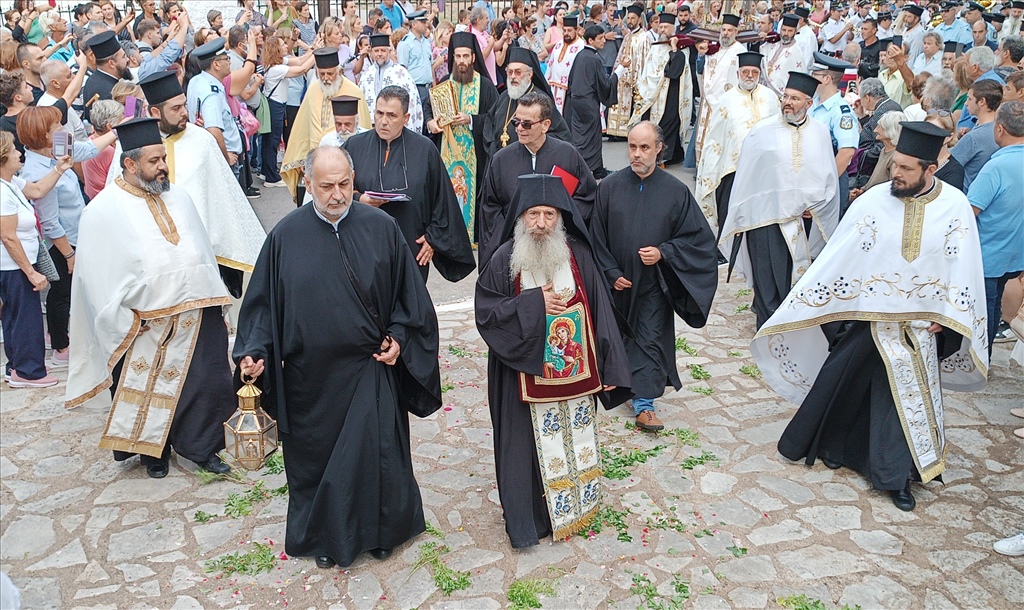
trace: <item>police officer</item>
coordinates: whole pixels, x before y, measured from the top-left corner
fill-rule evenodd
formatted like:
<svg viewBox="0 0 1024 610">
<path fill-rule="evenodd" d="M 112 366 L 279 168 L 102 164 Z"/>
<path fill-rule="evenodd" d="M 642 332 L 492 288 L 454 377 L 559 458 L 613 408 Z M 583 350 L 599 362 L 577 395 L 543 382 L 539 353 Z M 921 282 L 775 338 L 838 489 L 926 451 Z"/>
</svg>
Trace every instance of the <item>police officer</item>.
<svg viewBox="0 0 1024 610">
<path fill-rule="evenodd" d="M 201 117 L 205 127 L 215 138 L 236 178 L 240 177 L 241 164 L 244 160 L 243 155 L 243 144 L 239 128 L 230 111 L 225 90 L 221 81 L 231 73 L 229 57 L 224 50 L 225 38 L 218 38 L 193 50 L 192 54 L 202 71 L 189 81 L 187 93 L 187 105 L 190 122 L 196 122 L 197 117 Z"/>
<path fill-rule="evenodd" d="M 944 1 L 940 3 L 942 21 L 931 29 L 942 36 L 944 42 L 948 42 L 952 41 L 964 45 L 970 45 L 973 41 L 971 27 L 965 20 L 959 18 L 958 14 L 961 7 L 961 3 L 953 1 Z"/>
<path fill-rule="evenodd" d="M 816 51 L 810 72 L 819 82 L 815 103 L 811 110 L 811 117 L 828 127 L 831 135 L 837 170 L 839 177 L 840 203 L 840 214 L 844 215 L 849 205 L 849 186 L 847 169 L 852 160 L 859 144 L 858 121 L 850 106 L 845 102 L 838 88 L 846 69 L 853 66 L 849 63 Z"/>
</svg>

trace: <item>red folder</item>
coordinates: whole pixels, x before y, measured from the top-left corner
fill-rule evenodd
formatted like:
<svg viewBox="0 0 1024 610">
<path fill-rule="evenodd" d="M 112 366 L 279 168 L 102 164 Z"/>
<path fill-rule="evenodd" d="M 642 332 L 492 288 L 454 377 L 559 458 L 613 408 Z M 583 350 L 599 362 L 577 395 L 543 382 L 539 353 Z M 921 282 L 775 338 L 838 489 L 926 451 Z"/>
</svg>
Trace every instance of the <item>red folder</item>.
<svg viewBox="0 0 1024 610">
<path fill-rule="evenodd" d="M 551 175 L 559 177 L 562 181 L 570 197 L 573 196 L 579 184 L 579 180 L 574 176 L 565 170 L 556 165 L 552 167 Z"/>
</svg>

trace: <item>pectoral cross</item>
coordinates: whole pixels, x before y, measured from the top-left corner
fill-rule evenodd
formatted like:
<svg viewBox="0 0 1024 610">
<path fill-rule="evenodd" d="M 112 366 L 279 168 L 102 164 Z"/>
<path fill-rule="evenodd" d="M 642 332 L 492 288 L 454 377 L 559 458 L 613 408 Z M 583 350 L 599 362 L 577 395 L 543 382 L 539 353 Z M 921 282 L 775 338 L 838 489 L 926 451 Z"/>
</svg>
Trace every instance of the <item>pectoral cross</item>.
<svg viewBox="0 0 1024 610">
<path fill-rule="evenodd" d="M 507 146 L 509 142 L 510 138 L 506 130 L 505 132 L 503 132 L 499 139 L 501 144 L 502 149 L 503 148 Z"/>
</svg>

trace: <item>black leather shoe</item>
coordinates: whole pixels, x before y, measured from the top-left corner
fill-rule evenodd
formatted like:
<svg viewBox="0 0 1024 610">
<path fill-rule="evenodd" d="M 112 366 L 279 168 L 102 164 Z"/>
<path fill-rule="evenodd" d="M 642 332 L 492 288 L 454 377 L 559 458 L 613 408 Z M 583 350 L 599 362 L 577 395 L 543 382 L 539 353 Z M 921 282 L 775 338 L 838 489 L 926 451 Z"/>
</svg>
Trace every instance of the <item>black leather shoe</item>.
<svg viewBox="0 0 1024 610">
<path fill-rule="evenodd" d="M 823 464 L 828 468 L 834 470 L 841 468 L 842 464 L 839 462 L 826 458 L 822 458 Z"/>
<path fill-rule="evenodd" d="M 377 548 L 370 551 L 369 552 L 373 557 L 379 560 L 384 560 L 392 555 L 392 549 Z"/>
<path fill-rule="evenodd" d="M 325 556 L 319 556 L 315 558 L 315 563 L 318 568 L 327 569 L 331 568 L 336 566 L 336 562 L 332 558 Z"/>
<path fill-rule="evenodd" d="M 158 479 L 166 477 L 169 471 L 169 462 L 164 460 L 159 460 L 146 464 L 146 469 L 147 473 L 150 478 Z"/>
<path fill-rule="evenodd" d="M 217 455 L 213 455 L 206 461 L 198 464 L 199 467 L 215 474 L 226 474 L 231 471 L 231 467 L 222 461 Z"/>
<path fill-rule="evenodd" d="M 916 501 L 910 489 L 910 483 L 908 482 L 905 488 L 902 490 L 889 491 L 893 502 L 896 507 L 901 510 L 907 512 L 913 511 L 916 506 Z"/>
</svg>

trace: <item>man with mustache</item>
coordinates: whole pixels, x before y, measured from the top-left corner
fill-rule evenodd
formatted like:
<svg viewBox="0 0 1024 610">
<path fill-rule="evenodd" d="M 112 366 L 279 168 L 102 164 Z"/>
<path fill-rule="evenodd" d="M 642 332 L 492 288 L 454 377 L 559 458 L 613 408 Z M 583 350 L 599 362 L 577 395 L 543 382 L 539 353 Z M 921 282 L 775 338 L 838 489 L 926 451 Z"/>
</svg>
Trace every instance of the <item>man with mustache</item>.
<svg viewBox="0 0 1024 610">
<path fill-rule="evenodd" d="M 808 116 L 818 82 L 810 75 L 794 71 L 790 75 L 782 100 L 781 114 L 767 118 L 756 124 L 742 142 L 729 202 L 729 212 L 719 234 L 719 242 L 731 261 L 730 273 L 734 268 L 754 292 L 752 308 L 756 315 L 757 328 L 762 326 L 781 304 L 793 285 L 809 267 L 811 259 L 819 253 L 838 222 L 839 195 L 835 165 L 822 160 L 831 157 L 831 139 L 827 128 Z M 806 220 L 813 218 L 813 226 Z"/>
<path fill-rule="evenodd" d="M 746 46 L 736 40 L 740 20 L 739 16 L 731 14 L 723 14 L 720 35 L 720 49 L 714 54 L 706 57 L 703 75 L 702 100 L 696 140 L 696 157 L 695 161 L 699 161 L 706 138 L 709 117 L 712 111 L 718 104 L 725 92 L 738 84 L 738 55 L 746 50 Z M 706 55 L 708 48 L 708 42 L 700 42 L 696 47 L 699 54 Z"/>
<path fill-rule="evenodd" d="M 359 85 L 368 106 L 371 122 L 375 122 L 375 101 L 383 88 L 390 86 L 400 86 L 408 92 L 410 99 L 410 113 L 409 128 L 421 134 L 424 121 L 422 107 L 418 90 L 415 82 L 407 69 L 392 59 L 393 48 L 391 47 L 390 36 L 386 34 L 376 34 L 370 37 L 370 62 L 365 63 L 361 73 Z"/>
<path fill-rule="evenodd" d="M 779 29 L 780 41 L 773 43 L 764 43 L 760 49 L 764 56 L 764 70 L 760 79 L 776 93 L 781 95 L 788 80 L 790 71 L 806 72 L 811 64 L 810 54 L 804 52 L 804 47 L 800 46 L 795 38 L 799 19 L 797 15 L 786 13 L 782 17 Z"/>
<path fill-rule="evenodd" d="M 85 104 L 82 119 L 88 120 L 89 107 L 94 100 L 112 99 L 111 91 L 120 79 L 134 80 L 128 68 L 128 60 L 113 31 L 107 31 L 95 35 L 88 39 L 88 47 L 96 59 L 95 69 L 86 81 L 82 91 Z"/>
<path fill-rule="evenodd" d="M 629 120 L 632 115 L 635 98 L 635 86 L 643 71 L 645 60 L 650 50 L 651 41 L 642 27 L 643 7 L 631 5 L 626 8 L 624 20 L 627 32 L 619 50 L 618 65 L 622 65 L 625 69 L 618 82 L 618 103 L 608 109 L 608 118 L 607 135 L 614 137 L 626 137 Z M 689 15 L 688 9 L 684 14 Z"/>
<path fill-rule="evenodd" d="M 230 303 L 206 229 L 186 190 L 170 183 L 166 152 L 156 119 L 144 117 L 116 126 L 124 150 L 118 163 L 125 169 L 113 184 L 94 197 L 81 216 L 77 247 L 83 263 L 76 265 L 72 286 L 71 338 L 77 348 L 71 352 L 66 395 L 67 407 L 111 404 L 106 389 L 114 402 L 98 446 L 114 450 L 114 460 L 122 461 L 138 453 L 152 479 L 168 475 L 170 450 L 211 472 L 223 474 L 231 469 L 216 456 L 226 446 L 222 424 L 236 408 L 230 368 L 224 357 L 229 344 L 222 309 Z"/>
<path fill-rule="evenodd" d="M 359 107 L 360 99 L 348 96 L 338 96 L 331 99 L 332 110 L 334 117 L 334 130 L 324 135 L 319 144 L 321 146 L 334 146 L 341 147 L 353 135 L 366 131 L 359 123 Z M 305 200 L 306 204 L 312 199 L 308 192 Z"/>
<path fill-rule="evenodd" d="M 584 41 L 578 36 L 578 16 L 565 16 L 563 20 L 563 40 L 556 43 L 551 50 L 547 59 L 548 68 L 546 77 L 552 91 L 556 109 L 562 114 L 566 97 L 568 93 L 568 79 L 576 56 L 584 48 Z"/>
<path fill-rule="evenodd" d="M 477 328 L 488 347 L 488 401 L 494 433 L 495 471 L 507 535 L 513 548 L 531 547 L 550 534 L 557 541 L 584 529 L 601 500 L 600 464 L 596 424 L 598 399 L 608 409 L 628 398 L 629 364 L 601 270 L 594 257 L 588 230 L 559 178 L 542 174 L 529 174 L 519 177 L 513 201 L 496 238 L 501 244 L 483 267 L 476 285 L 475 306 Z M 555 356 L 551 348 L 556 346 L 561 355 Z M 535 438 L 534 429 L 544 432 Z"/>
<path fill-rule="evenodd" d="M 603 163 L 602 136 L 603 107 L 614 105 L 617 101 L 619 76 L 625 69 L 624 65 L 617 66 L 611 77 L 605 72 L 598 52 L 606 44 L 604 28 L 593 24 L 584 31 L 585 45 L 574 61 L 569 77 L 565 106 L 566 118 L 573 134 L 573 143 L 585 158 L 596 179 L 601 179 L 609 174 Z"/>
<path fill-rule="evenodd" d="M 909 512 L 917 505 L 911 490 L 912 480 L 926 483 L 942 474 L 946 466 L 942 388 L 972 392 L 985 386 L 988 363 L 986 296 L 981 246 L 973 209 L 965 194 L 935 178 L 939 153 L 950 133 L 928 122 L 904 122 L 891 166 L 892 181 L 871 188 L 854 201 L 824 249 L 755 337 L 750 348 L 766 381 L 782 396 L 801 405 L 779 440 L 778 451 L 789 460 L 822 461 L 831 470 L 845 466 L 863 474 L 874 488 L 888 492 L 896 508 Z"/>
<path fill-rule="evenodd" d="M 356 84 L 343 76 L 337 48 L 327 47 L 315 51 L 316 79 L 310 83 L 293 123 L 279 172 L 299 206 L 305 199 L 305 188 L 301 181 L 304 160 L 309 151 L 315 148 L 326 134 L 336 132 L 332 99 L 338 96 L 348 96 L 358 100 L 358 124 L 363 129 L 369 129 L 372 125 L 369 111 L 362 92 Z"/>
</svg>

